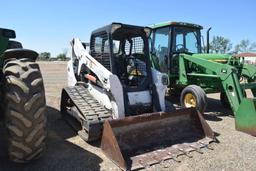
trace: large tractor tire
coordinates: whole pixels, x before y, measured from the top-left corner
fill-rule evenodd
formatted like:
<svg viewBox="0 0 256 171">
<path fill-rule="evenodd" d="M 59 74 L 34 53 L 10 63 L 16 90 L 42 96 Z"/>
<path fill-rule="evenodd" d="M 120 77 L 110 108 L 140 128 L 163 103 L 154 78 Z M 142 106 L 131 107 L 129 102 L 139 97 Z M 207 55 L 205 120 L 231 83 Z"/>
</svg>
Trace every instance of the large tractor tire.
<svg viewBox="0 0 256 171">
<path fill-rule="evenodd" d="M 206 108 L 207 104 L 207 99 L 206 94 L 202 88 L 196 85 L 189 85 L 182 90 L 180 98 L 180 103 L 183 108 L 187 108 L 194 107 L 198 110 L 203 114 Z"/>
<path fill-rule="evenodd" d="M 45 113 L 46 109 L 45 93 L 44 89 L 42 76 L 38 65 L 30 59 L 24 58 L 22 59 L 15 59 L 7 61 L 4 66 L 3 71 L 4 76 L 5 80 L 4 97 L 5 105 L 5 116 L 8 139 L 8 150 L 10 159 L 15 162 L 21 163 L 25 163 L 35 159 L 39 158 L 45 147 L 46 131 L 46 117 Z"/>
</svg>

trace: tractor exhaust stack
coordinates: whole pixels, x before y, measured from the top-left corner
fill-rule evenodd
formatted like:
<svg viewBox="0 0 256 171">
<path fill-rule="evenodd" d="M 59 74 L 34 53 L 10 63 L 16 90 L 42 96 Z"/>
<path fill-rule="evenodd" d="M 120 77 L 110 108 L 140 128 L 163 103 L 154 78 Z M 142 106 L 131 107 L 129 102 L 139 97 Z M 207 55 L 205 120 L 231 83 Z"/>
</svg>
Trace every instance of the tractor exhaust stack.
<svg viewBox="0 0 256 171">
<path fill-rule="evenodd" d="M 212 28 L 210 27 L 207 31 L 207 53 L 209 53 L 210 46 L 209 37 L 209 33 Z"/>
</svg>

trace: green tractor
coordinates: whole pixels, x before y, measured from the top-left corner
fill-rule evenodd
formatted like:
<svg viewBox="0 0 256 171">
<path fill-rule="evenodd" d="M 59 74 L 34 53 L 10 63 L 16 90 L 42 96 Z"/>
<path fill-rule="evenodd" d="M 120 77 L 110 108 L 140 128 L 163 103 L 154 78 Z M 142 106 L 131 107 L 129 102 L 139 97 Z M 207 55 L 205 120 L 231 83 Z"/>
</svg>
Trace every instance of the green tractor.
<svg viewBox="0 0 256 171">
<path fill-rule="evenodd" d="M 150 27 L 154 30 L 153 31 L 150 38 L 152 43 L 151 54 L 151 59 L 152 67 L 164 73 L 168 74 L 170 79 L 169 90 L 171 94 L 179 93 L 180 99 L 180 103 L 182 107 L 195 107 L 202 112 L 205 110 L 207 101 L 206 100 L 206 93 L 213 93 L 220 92 L 220 98 L 223 105 L 232 109 L 236 119 L 236 129 L 250 134 L 256 136 L 256 99 L 250 99 L 246 97 L 246 89 L 251 89 L 253 95 L 256 96 L 256 84 L 255 82 L 256 70 L 255 66 L 245 64 L 243 56 L 236 56 L 225 54 L 209 54 L 209 28 L 207 32 L 207 53 L 202 53 L 201 34 L 202 26 L 194 24 L 181 22 L 166 22 L 164 23 L 155 24 Z M 245 78 L 246 82 L 241 82 L 241 78 Z"/>
<path fill-rule="evenodd" d="M 1 133 L 2 135 L 6 135 L 8 146 L 8 151 L 10 159 L 15 162 L 25 163 L 40 157 L 45 146 L 46 130 L 46 107 L 45 94 L 42 76 L 38 64 L 35 62 L 38 56 L 36 52 L 31 50 L 23 49 L 22 44 L 16 41 L 9 40 L 16 37 L 15 31 L 1 28 L 0 31 L 0 77 L 0 97 L 1 103 L 0 114 L 0 125 L 5 127 L 7 129 L 1 129 L 7 134 Z M 3 136 L 0 137 L 3 140 Z"/>
</svg>

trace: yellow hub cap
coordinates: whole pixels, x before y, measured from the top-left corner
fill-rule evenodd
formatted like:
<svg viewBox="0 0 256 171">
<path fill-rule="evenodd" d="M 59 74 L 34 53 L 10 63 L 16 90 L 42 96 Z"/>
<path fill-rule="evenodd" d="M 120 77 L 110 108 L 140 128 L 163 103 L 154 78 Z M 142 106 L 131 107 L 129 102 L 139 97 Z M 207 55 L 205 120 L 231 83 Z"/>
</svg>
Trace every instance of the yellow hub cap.
<svg viewBox="0 0 256 171">
<path fill-rule="evenodd" d="M 184 101 L 185 107 L 189 108 L 190 107 L 196 107 L 196 100 L 195 96 L 191 93 L 187 93 L 185 96 Z"/>
</svg>

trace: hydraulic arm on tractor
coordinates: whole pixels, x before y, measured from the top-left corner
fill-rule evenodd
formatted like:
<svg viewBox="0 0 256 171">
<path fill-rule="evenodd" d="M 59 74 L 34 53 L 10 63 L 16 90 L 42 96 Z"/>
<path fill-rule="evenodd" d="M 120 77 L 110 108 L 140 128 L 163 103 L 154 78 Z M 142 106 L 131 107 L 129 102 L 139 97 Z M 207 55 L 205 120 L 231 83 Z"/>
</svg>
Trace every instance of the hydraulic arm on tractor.
<svg viewBox="0 0 256 171">
<path fill-rule="evenodd" d="M 220 83 L 221 86 L 226 95 L 229 102 L 230 106 L 234 113 L 236 118 L 236 129 L 250 134 L 256 136 L 256 112 L 255 107 L 256 99 L 250 99 L 246 97 L 245 89 L 249 89 L 255 90 L 256 84 L 253 82 L 240 84 L 238 76 L 239 69 L 231 65 L 224 64 L 211 61 L 202 58 L 191 56 L 192 55 L 181 54 L 179 60 L 179 67 L 184 69 L 179 73 L 179 78 L 184 84 L 188 81 L 188 77 L 196 77 L 200 80 L 200 77 L 210 77 Z M 196 72 L 196 73 L 188 71 L 188 65 L 192 65 L 195 64 L 203 68 L 207 68 L 208 72 L 212 70 L 212 75 Z M 247 76 L 252 79 L 255 74 L 252 72 L 256 70 L 248 65 L 248 68 L 244 67 L 241 72 L 242 75 Z M 234 57 L 229 60 L 235 59 Z"/>
</svg>

